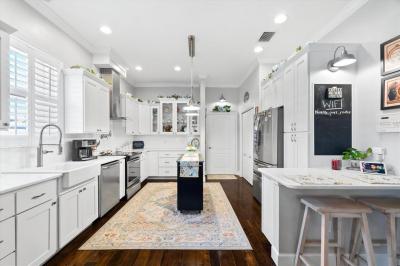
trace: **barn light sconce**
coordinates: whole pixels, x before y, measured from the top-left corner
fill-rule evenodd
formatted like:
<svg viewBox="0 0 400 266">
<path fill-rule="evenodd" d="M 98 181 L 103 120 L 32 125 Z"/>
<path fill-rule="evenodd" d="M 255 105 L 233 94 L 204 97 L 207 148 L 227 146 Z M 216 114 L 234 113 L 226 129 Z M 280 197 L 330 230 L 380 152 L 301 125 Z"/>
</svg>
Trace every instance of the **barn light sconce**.
<svg viewBox="0 0 400 266">
<path fill-rule="evenodd" d="M 334 72 L 338 71 L 341 67 L 343 67 L 348 66 L 357 62 L 357 60 L 353 54 L 349 54 L 344 46 L 340 46 L 335 49 L 335 50 L 333 59 L 329 61 L 327 67 L 329 71 Z M 341 54 L 342 55 L 337 56 L 337 52 L 342 48 L 343 50 Z"/>
</svg>

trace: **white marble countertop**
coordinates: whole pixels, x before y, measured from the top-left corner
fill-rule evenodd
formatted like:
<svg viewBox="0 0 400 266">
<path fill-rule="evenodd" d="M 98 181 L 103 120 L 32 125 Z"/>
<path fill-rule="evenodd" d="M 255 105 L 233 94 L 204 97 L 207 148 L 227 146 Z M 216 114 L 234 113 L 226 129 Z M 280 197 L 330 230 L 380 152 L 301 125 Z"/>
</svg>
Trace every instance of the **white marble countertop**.
<svg viewBox="0 0 400 266">
<path fill-rule="evenodd" d="M 0 174 L 0 195 L 3 194 L 14 191 L 33 185 L 47 181 L 53 179 L 58 178 L 62 175 L 57 173 L 41 174 L 22 173 L 16 174 L 6 174 L 2 173 L 4 174 Z"/>
<path fill-rule="evenodd" d="M 386 175 L 387 176 L 366 174 L 357 171 L 343 170 L 337 171 L 329 169 L 315 168 L 260 168 L 258 169 L 262 174 L 264 178 L 268 178 L 290 189 L 388 189 L 386 190 L 400 189 L 400 176 Z"/>
<path fill-rule="evenodd" d="M 64 173 L 80 169 L 91 166 L 100 165 L 125 158 L 125 156 L 100 156 L 96 159 L 87 161 L 71 161 L 61 162 L 50 165 L 45 165 L 44 167 L 40 167 L 24 168 L 5 171 L 0 174 L 0 195 L 8 192 L 17 190 L 22 188 L 40 183 L 48 180 L 61 177 Z"/>
</svg>

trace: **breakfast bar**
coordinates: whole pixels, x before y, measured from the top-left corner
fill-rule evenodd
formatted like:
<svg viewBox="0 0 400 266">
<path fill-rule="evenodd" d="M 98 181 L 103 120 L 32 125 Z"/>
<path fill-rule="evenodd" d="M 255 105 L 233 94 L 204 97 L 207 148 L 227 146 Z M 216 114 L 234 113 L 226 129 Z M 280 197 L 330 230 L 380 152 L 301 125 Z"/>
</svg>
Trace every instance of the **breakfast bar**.
<svg viewBox="0 0 400 266">
<path fill-rule="evenodd" d="M 258 170 L 262 173 L 262 231 L 271 244 L 271 255 L 275 263 L 280 266 L 293 265 L 303 218 L 304 206 L 300 201 L 301 198 L 312 196 L 328 196 L 352 198 L 363 197 L 400 197 L 400 177 L 388 175 L 384 176 L 363 174 L 357 171 L 344 170 L 338 171 L 327 169 L 296 169 L 292 168 L 270 169 L 262 168 Z M 367 216 L 372 239 L 385 239 L 385 221 L 383 215 L 375 212 Z M 309 222 L 308 239 L 320 240 L 320 217 L 312 213 Z M 343 243 L 345 243 L 345 252 L 349 251 L 352 224 L 350 219 L 344 219 L 343 226 Z M 382 246 L 374 249 L 377 265 L 387 265 L 386 248 Z M 320 257 L 319 246 L 315 246 L 307 249 L 311 261 L 317 265 Z M 334 265 L 335 258 L 331 250 L 330 257 L 330 265 Z M 328 232 L 332 236 L 332 228 Z"/>
</svg>

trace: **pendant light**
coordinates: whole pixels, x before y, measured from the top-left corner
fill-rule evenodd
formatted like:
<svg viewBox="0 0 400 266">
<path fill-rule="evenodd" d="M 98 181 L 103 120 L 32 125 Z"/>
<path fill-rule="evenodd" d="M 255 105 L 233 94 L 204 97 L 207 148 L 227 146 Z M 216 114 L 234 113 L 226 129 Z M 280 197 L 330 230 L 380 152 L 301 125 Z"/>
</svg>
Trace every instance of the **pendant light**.
<svg viewBox="0 0 400 266">
<path fill-rule="evenodd" d="M 200 110 L 200 107 L 195 104 L 193 98 L 193 61 L 195 54 L 195 36 L 193 35 L 189 35 L 188 37 L 189 51 L 189 55 L 191 60 L 190 75 L 190 79 L 191 85 L 190 83 L 191 91 L 191 95 L 190 99 L 188 103 L 183 109 L 185 111 L 191 112 Z M 189 113 L 186 114 L 189 115 Z"/>
</svg>

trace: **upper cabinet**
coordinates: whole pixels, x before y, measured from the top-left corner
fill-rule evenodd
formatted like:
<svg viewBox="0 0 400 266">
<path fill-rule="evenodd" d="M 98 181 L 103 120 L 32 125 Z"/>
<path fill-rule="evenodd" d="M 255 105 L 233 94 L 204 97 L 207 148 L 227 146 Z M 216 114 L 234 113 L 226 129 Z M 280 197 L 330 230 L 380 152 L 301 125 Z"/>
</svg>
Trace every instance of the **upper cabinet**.
<svg viewBox="0 0 400 266">
<path fill-rule="evenodd" d="M 4 129 L 8 128 L 9 124 L 9 51 L 9 38 L 8 33 L 0 29 L 0 129 Z"/>
<path fill-rule="evenodd" d="M 159 127 L 160 119 L 160 109 L 159 105 L 151 105 L 150 108 L 151 130 L 151 134 L 158 134 L 160 131 L 160 125 Z"/>
<path fill-rule="evenodd" d="M 126 96 L 125 100 L 125 104 L 126 108 L 125 107 L 126 113 L 126 125 L 125 130 L 126 128 L 126 134 L 131 135 L 135 135 L 139 134 L 139 104 L 137 100 L 132 98 L 133 97 Z"/>
<path fill-rule="evenodd" d="M 110 86 L 103 80 L 98 78 L 84 70 L 80 69 L 64 69 L 65 95 L 65 129 L 67 134 L 80 133 L 92 133 L 99 134 L 108 133 L 110 130 Z"/>
<path fill-rule="evenodd" d="M 176 126 L 174 126 L 174 119 L 175 121 L 174 112 L 174 103 L 172 102 L 161 102 L 160 106 L 161 116 L 161 133 L 164 134 L 174 134 L 175 130 L 176 130 Z"/>
</svg>

